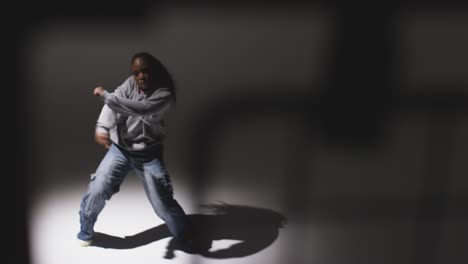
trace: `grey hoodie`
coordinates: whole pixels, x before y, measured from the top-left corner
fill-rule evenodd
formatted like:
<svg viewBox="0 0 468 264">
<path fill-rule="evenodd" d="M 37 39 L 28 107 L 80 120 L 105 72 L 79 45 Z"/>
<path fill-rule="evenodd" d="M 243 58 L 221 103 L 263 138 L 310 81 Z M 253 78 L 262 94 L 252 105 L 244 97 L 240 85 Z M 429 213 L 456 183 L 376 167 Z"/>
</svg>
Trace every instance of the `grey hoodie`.
<svg viewBox="0 0 468 264">
<path fill-rule="evenodd" d="M 124 148 L 131 150 L 142 150 L 161 143 L 165 136 L 165 129 L 164 118 L 171 106 L 173 101 L 171 93 L 168 88 L 159 88 L 149 95 L 141 93 L 136 82 L 131 75 L 121 85 L 117 87 L 113 93 L 106 92 L 100 97 L 105 103 L 98 118 L 96 126 L 96 132 L 110 134 L 110 138 L 112 142 Z"/>
</svg>

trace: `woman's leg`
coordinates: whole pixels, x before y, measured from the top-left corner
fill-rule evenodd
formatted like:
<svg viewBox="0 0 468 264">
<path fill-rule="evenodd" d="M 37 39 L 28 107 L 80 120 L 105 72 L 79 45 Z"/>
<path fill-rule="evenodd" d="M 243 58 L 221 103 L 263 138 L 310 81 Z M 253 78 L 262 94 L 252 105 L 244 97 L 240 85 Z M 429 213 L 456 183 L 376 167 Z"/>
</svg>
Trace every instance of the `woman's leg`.
<svg viewBox="0 0 468 264">
<path fill-rule="evenodd" d="M 142 166 L 135 166 L 136 171 L 142 181 L 147 196 L 156 214 L 165 221 L 169 229 L 175 238 L 184 240 L 189 238 L 189 225 L 187 216 L 180 205 L 173 197 L 173 190 L 172 183 L 163 163 L 161 159 L 156 158 L 148 162 L 143 163 Z"/>
<path fill-rule="evenodd" d="M 80 240 L 91 240 L 94 234 L 93 228 L 99 214 L 105 206 L 105 201 L 110 199 L 113 194 L 119 191 L 119 187 L 131 168 L 131 165 L 129 161 L 125 156 L 113 143 L 98 167 L 95 173 L 93 174 L 86 193 L 82 199 L 79 212 L 80 218 L 80 231 L 77 236 Z"/>
</svg>

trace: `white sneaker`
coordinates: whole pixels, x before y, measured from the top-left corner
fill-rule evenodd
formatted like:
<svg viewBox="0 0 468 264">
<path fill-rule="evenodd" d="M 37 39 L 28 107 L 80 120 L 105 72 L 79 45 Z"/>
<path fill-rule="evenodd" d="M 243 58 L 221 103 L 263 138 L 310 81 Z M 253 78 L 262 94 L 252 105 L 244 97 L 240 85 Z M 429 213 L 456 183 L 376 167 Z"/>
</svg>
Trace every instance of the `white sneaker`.
<svg viewBox="0 0 468 264">
<path fill-rule="evenodd" d="M 84 247 L 88 247 L 88 246 L 92 245 L 93 240 L 79 240 L 80 242 L 80 246 Z"/>
</svg>

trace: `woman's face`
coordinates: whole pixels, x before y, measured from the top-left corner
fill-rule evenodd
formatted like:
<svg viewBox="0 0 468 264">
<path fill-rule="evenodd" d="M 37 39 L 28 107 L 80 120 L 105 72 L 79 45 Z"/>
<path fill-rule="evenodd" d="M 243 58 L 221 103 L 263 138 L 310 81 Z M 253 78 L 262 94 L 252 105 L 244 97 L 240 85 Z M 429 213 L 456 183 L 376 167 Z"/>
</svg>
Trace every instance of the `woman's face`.
<svg viewBox="0 0 468 264">
<path fill-rule="evenodd" d="M 145 62 L 142 58 L 136 58 L 133 62 L 131 66 L 131 71 L 132 69 L 133 76 L 138 85 L 140 89 L 145 90 L 149 88 L 151 86 L 153 78 L 151 69 L 149 64 Z"/>
</svg>

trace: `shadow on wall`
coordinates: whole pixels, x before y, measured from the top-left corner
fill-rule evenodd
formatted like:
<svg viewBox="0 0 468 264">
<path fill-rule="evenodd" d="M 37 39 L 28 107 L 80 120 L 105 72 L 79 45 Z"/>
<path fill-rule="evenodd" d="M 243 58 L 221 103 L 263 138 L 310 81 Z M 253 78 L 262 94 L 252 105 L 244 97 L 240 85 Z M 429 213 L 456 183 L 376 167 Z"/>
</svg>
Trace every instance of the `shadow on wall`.
<svg viewBox="0 0 468 264">
<path fill-rule="evenodd" d="M 189 247 L 183 245 L 175 238 L 171 239 L 167 246 L 167 250 L 164 258 L 171 259 L 175 257 L 174 251 L 179 250 L 191 254 L 199 254 L 205 257 L 222 259 L 227 258 L 245 257 L 256 253 L 266 248 L 274 242 L 279 234 L 279 229 L 285 226 L 286 221 L 286 217 L 279 213 L 269 209 L 221 203 L 200 206 L 206 211 L 206 214 L 193 214 L 188 216 L 193 226 L 196 233 L 196 245 Z M 102 248 L 125 249 L 129 249 L 139 247 L 172 236 L 165 223 L 132 236 L 117 237 L 102 233 L 96 233 L 93 246 Z M 242 242 L 234 244 L 227 248 L 221 249 L 214 251 L 209 251 L 214 240 L 220 240 L 222 239 L 241 240 Z"/>
</svg>

